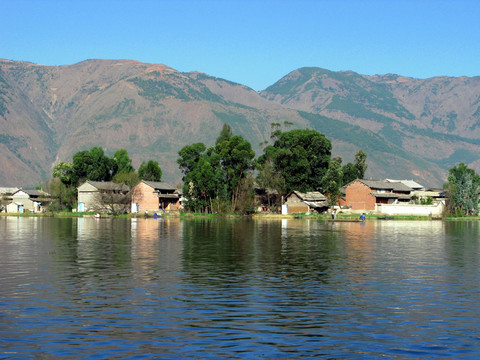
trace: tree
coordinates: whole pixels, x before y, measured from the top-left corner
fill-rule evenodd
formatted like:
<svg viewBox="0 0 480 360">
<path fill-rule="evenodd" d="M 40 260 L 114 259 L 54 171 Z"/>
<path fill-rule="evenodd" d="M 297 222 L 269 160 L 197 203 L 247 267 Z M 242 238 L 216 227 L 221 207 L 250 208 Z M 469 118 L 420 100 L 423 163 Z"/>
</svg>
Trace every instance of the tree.
<svg viewBox="0 0 480 360">
<path fill-rule="evenodd" d="M 314 130 L 306 129 L 298 129 L 287 132 L 281 132 L 274 135 L 276 139 L 273 145 L 265 147 L 265 158 L 271 158 L 275 168 L 285 180 L 286 191 L 297 190 L 304 192 L 317 190 L 321 189 L 321 181 L 327 170 L 331 155 L 331 142 L 322 134 Z"/>
<path fill-rule="evenodd" d="M 467 167 L 464 163 L 460 163 L 458 167 L 454 167 L 449 170 L 448 183 L 447 182 L 448 194 L 448 199 L 447 206 L 450 213 L 458 215 L 469 215 L 478 213 L 478 206 L 479 202 L 478 195 L 478 189 L 480 185 L 480 177 L 474 170 Z"/>
<path fill-rule="evenodd" d="M 135 171 L 135 170 L 132 165 L 132 161 L 128 155 L 128 151 L 124 149 L 120 149 L 115 152 L 113 156 L 113 160 L 115 161 L 117 169 L 116 173 L 118 174 L 125 173 L 130 173 Z"/>
<path fill-rule="evenodd" d="M 84 180 L 101 181 L 110 181 L 117 172 L 117 166 L 114 160 L 105 155 L 102 147 L 94 147 L 91 149 L 78 152 L 73 156 L 73 169 L 77 178 L 77 185 Z"/>
<path fill-rule="evenodd" d="M 353 163 L 347 163 L 342 169 L 343 174 L 342 185 L 346 185 L 355 180 L 359 178 L 359 175 L 358 170 Z"/>
<path fill-rule="evenodd" d="M 130 171 L 132 172 L 121 172 L 116 174 L 113 179 L 113 182 L 118 183 L 124 184 L 131 188 L 138 184 L 140 182 L 140 178 L 138 174 L 134 171 Z"/>
<path fill-rule="evenodd" d="M 138 173 L 140 179 L 150 181 L 161 181 L 162 175 L 162 171 L 157 161 L 151 160 L 150 159 L 147 163 L 143 162 L 142 163 L 139 168 Z"/>
<path fill-rule="evenodd" d="M 207 149 L 203 143 L 198 143 L 181 148 L 177 162 L 183 174 L 184 186 L 183 190 L 187 198 L 185 205 L 187 209 L 195 211 L 209 212 L 242 211 L 245 207 L 243 194 L 245 187 L 249 186 L 250 182 L 243 182 L 253 168 L 253 161 L 255 154 L 251 147 L 251 144 L 240 136 L 231 134 L 231 128 L 225 124 L 220 134 L 216 141 L 216 145 Z M 241 209 L 239 206 L 242 199 Z"/>
<path fill-rule="evenodd" d="M 359 150 L 355 155 L 355 158 L 354 165 L 358 173 L 358 177 L 359 179 L 363 179 L 365 175 L 368 165 L 367 167 L 366 161 L 367 155 L 363 150 Z"/>
<path fill-rule="evenodd" d="M 235 135 L 226 140 L 217 144 L 214 151 L 219 155 L 221 165 L 225 178 L 226 187 L 232 203 L 232 209 L 235 209 L 239 195 L 240 185 L 241 181 L 247 176 L 248 171 L 253 170 L 253 160 L 255 156 L 255 152 L 251 149 L 251 144 L 241 136 Z"/>
<path fill-rule="evenodd" d="M 322 188 L 325 194 L 329 200 L 331 206 L 336 205 L 340 196 L 340 192 L 339 190 L 342 185 L 343 175 L 342 169 L 341 167 L 342 159 L 338 157 L 331 160 L 326 173 L 322 180 Z"/>
<path fill-rule="evenodd" d="M 256 167 L 257 165 L 258 173 L 256 180 L 257 183 L 260 188 L 265 190 L 266 202 L 269 207 L 272 205 L 272 193 L 285 194 L 285 180 L 281 174 L 274 167 L 274 165 L 271 159 L 267 159 L 262 162 L 257 162 Z M 273 198 L 275 202 L 275 200 L 279 201 L 281 197 L 277 196 Z"/>
<path fill-rule="evenodd" d="M 117 184 L 105 184 L 104 188 L 100 191 L 95 194 L 96 202 L 97 206 L 96 211 L 102 212 L 106 211 L 112 214 L 122 214 L 126 213 L 130 210 L 131 202 L 131 194 L 127 187 L 123 185 Z"/>
<path fill-rule="evenodd" d="M 76 185 L 78 181 L 78 177 L 74 169 L 73 163 L 65 162 L 61 162 L 54 166 L 54 168 L 52 174 L 53 178 L 57 178 L 64 184 L 68 186 L 76 186 Z"/>
<path fill-rule="evenodd" d="M 183 179 L 185 182 L 185 175 L 194 170 L 200 158 L 206 149 L 205 145 L 202 143 L 194 143 L 196 144 L 188 145 L 184 146 L 178 153 L 180 157 L 176 160 L 179 165 L 180 169 L 184 175 Z"/>
<path fill-rule="evenodd" d="M 53 211 L 70 210 L 74 208 L 76 204 L 77 200 L 77 194 L 76 187 L 69 185 L 65 184 L 59 177 L 55 177 L 47 182 L 46 186 L 52 198 L 56 199 L 56 202 L 52 202 L 48 207 L 49 210 Z"/>
<path fill-rule="evenodd" d="M 355 155 L 355 159 L 354 163 L 348 163 L 342 168 L 343 174 L 342 186 L 347 184 L 351 182 L 356 179 L 363 179 L 367 168 L 366 160 L 367 156 L 363 150 L 359 150 Z"/>
<path fill-rule="evenodd" d="M 219 145 L 218 144 L 223 142 L 224 141 L 228 141 L 232 136 L 232 131 L 230 125 L 224 123 L 221 131 L 218 137 L 217 137 L 215 145 Z"/>
</svg>

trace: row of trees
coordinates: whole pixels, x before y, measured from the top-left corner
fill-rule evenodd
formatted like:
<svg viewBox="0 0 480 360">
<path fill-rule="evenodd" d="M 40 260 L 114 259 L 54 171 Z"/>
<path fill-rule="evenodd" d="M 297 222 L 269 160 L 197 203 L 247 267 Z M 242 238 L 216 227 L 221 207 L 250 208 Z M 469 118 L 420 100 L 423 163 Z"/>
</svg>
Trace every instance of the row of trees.
<svg viewBox="0 0 480 360">
<path fill-rule="evenodd" d="M 94 147 L 89 150 L 80 151 L 74 154 L 71 162 L 60 162 L 54 168 L 52 174 L 53 178 L 47 185 L 51 194 L 59 200 L 58 205 L 58 210 L 71 209 L 75 206 L 77 195 L 77 187 L 86 180 L 97 181 L 111 181 L 125 184 L 131 187 L 137 184 L 140 180 L 161 181 L 162 175 L 162 171 L 157 161 L 150 160 L 141 164 L 137 172 L 132 165 L 132 161 L 128 155 L 127 151 L 124 149 L 117 150 L 112 157 L 106 155 L 102 147 Z"/>
<path fill-rule="evenodd" d="M 197 143 L 183 147 L 179 152 L 178 164 L 183 175 L 185 202 L 187 210 L 198 212 L 246 212 L 253 211 L 254 203 L 254 188 L 267 189 L 266 200 L 269 206 L 279 205 L 280 198 L 293 190 L 306 191 L 320 191 L 327 196 L 331 204 L 336 204 L 340 195 L 339 189 L 353 180 L 364 177 L 367 168 L 365 152 L 361 150 L 357 152 L 353 163 L 348 163 L 343 166 L 341 157 L 331 158 L 331 142 L 322 134 L 314 130 L 304 129 L 280 131 L 280 124 L 272 124 L 271 144 L 264 143 L 263 154 L 256 159 L 250 143 L 238 135 L 233 135 L 229 125 L 225 123 L 214 145 L 208 148 L 202 143 Z M 101 147 L 94 147 L 89 150 L 80 151 L 73 155 L 72 162 L 61 162 L 53 168 L 53 178 L 47 185 L 51 194 L 59 199 L 58 210 L 69 209 L 75 206 L 77 194 L 76 188 L 86 180 L 122 183 L 132 187 L 142 180 L 161 181 L 162 171 L 157 161 L 142 162 L 137 172 L 132 165 L 132 161 L 125 149 L 118 150 L 109 158 Z M 445 185 L 447 196 L 447 212 L 456 215 L 473 215 L 478 213 L 480 177 L 474 170 L 462 163 L 449 170 L 448 181 Z"/>
<path fill-rule="evenodd" d="M 272 144 L 266 146 L 262 155 L 257 160 L 250 143 L 238 135 L 233 135 L 229 125 L 225 123 L 214 145 L 208 148 L 202 143 L 187 145 L 179 151 L 178 163 L 183 174 L 186 209 L 198 212 L 247 212 L 253 210 L 254 183 L 260 188 L 270 190 L 269 194 L 281 195 L 267 198 L 269 205 L 275 205 L 282 196 L 293 190 L 306 191 L 320 191 L 328 195 L 331 203 L 335 204 L 338 199 L 340 187 L 357 178 L 363 178 L 366 170 L 366 154 L 361 150 L 357 152 L 354 163 L 349 163 L 342 167 L 342 159 L 338 157 L 331 159 L 331 142 L 322 134 L 314 130 L 300 129 L 284 132 L 278 129 L 279 124 L 274 124 L 276 128 L 272 128 Z"/>
</svg>

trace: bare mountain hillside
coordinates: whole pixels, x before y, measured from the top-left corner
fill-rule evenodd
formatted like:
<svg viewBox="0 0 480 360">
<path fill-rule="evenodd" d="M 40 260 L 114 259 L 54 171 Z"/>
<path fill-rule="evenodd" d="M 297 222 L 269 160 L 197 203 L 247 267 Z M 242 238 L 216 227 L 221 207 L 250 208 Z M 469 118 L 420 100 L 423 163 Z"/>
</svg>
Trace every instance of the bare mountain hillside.
<svg viewBox="0 0 480 360">
<path fill-rule="evenodd" d="M 407 79 L 391 75 L 369 77 L 347 72 L 336 73 L 314 68 L 296 70 L 260 94 L 245 86 L 199 72 L 183 73 L 162 64 L 148 64 L 130 60 L 89 60 L 66 66 L 44 66 L 31 63 L 0 60 L 0 163 L 2 167 L 0 182 L 1 186 L 30 186 L 41 182 L 50 176 L 53 165 L 59 161 L 70 161 L 74 152 L 101 145 L 109 155 L 121 148 L 127 149 L 137 168 L 142 161 L 156 159 L 162 168 L 165 180 L 177 183 L 181 177 L 176 161 L 178 152 L 184 145 L 199 142 L 212 146 L 224 122 L 230 124 L 234 132 L 243 136 L 251 142 L 258 155 L 262 152 L 259 144 L 270 140 L 271 123 L 292 123 L 291 128 L 313 128 L 323 133 L 332 141 L 334 154 L 342 156 L 345 161 L 352 161 L 354 153 L 361 148 L 368 153 L 369 177 L 412 178 L 428 185 L 439 185 L 444 181 L 447 168 L 460 159 L 478 168 L 480 146 L 475 137 L 476 127 L 473 94 L 462 105 L 453 99 L 462 98 L 463 91 L 478 92 L 476 79 L 449 79 L 459 85 L 434 86 L 426 80 Z M 414 97 L 414 90 L 422 94 Z"/>
</svg>

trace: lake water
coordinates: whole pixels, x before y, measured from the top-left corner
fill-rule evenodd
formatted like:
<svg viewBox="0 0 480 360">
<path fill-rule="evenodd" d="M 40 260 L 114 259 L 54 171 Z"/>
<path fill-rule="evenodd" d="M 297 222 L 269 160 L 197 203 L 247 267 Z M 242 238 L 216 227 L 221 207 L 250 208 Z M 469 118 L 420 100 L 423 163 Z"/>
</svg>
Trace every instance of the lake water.
<svg viewBox="0 0 480 360">
<path fill-rule="evenodd" d="M 480 259 L 479 248 L 480 222 L 404 221 L 372 221 L 365 223 L 329 223 L 315 220 L 183 219 L 117 219 L 0 217 L 0 359 L 251 359 L 296 358 L 355 359 L 480 358 Z"/>
</svg>

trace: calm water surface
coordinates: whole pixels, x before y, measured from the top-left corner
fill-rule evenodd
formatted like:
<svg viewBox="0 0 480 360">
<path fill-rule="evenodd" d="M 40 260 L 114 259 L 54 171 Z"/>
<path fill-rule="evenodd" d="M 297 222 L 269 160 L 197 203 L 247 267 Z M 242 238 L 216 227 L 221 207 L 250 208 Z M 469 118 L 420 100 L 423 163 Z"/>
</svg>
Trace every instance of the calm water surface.
<svg viewBox="0 0 480 360">
<path fill-rule="evenodd" d="M 200 358 L 221 359 L 322 358 L 329 359 L 480 358 L 480 311 L 479 222 L 403 221 L 373 221 L 365 223 L 328 223 L 311 220 L 266 220 L 104 219 L 82 218 L 77 219 L 0 217 L 0 359 L 157 359 Z"/>
</svg>

